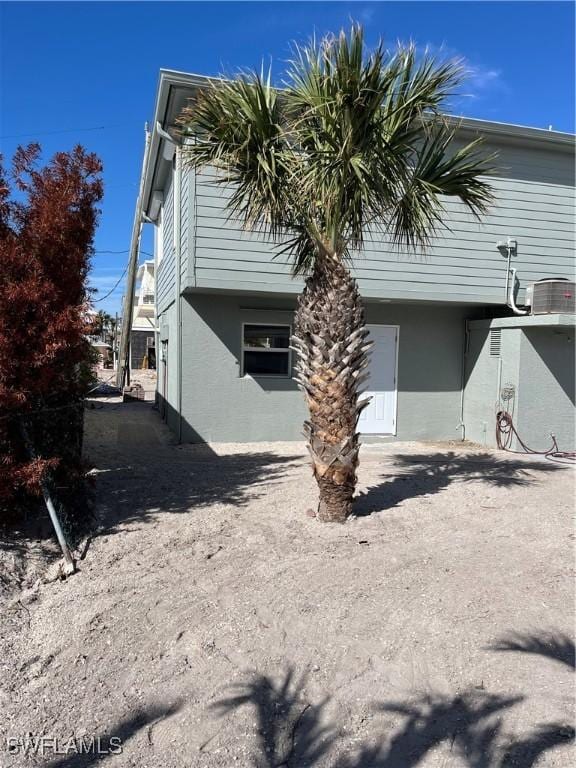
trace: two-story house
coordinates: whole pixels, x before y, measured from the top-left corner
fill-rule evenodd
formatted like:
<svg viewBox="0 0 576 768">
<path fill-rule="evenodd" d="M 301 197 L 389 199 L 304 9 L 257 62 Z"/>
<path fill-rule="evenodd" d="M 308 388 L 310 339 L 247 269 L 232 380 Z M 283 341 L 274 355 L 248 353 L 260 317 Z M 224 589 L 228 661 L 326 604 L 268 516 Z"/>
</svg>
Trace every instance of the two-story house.
<svg viewBox="0 0 576 768">
<path fill-rule="evenodd" d="M 468 439 L 493 446 L 497 411 L 510 411 L 524 440 L 543 451 L 549 444 L 549 432 L 554 432 L 562 450 L 574 449 L 574 136 L 535 128 L 464 119 L 457 128 L 462 139 L 483 135 L 488 153 L 497 150 L 500 173 L 492 179 L 497 202 L 479 224 L 457 202 L 446 201 L 448 228 L 425 254 L 399 253 L 383 239 L 373 239 L 354 260 L 353 271 L 365 302 L 367 320 L 374 343 L 367 389 L 374 396 L 360 423 L 360 431 L 371 439 L 436 440 Z M 158 365 L 158 395 L 166 420 L 183 441 L 266 441 L 299 439 L 307 408 L 292 376 L 294 360 L 288 345 L 296 299 L 303 282 L 291 278 L 289 263 L 277 256 L 277 247 L 256 231 L 245 232 L 226 210 L 228 190 L 214 183 L 214 173 L 185 168 L 175 126 L 179 112 L 207 82 L 204 77 L 163 70 L 160 75 L 151 140 L 144 171 L 143 213 L 155 226 L 156 301 Z M 559 278 L 554 284 L 538 283 L 546 278 Z M 533 290 L 538 307 L 528 305 Z"/>
<path fill-rule="evenodd" d="M 155 346 L 156 342 L 155 325 L 155 261 L 151 259 L 143 262 L 138 268 L 136 275 L 136 285 L 131 328 L 130 333 L 130 364 L 132 370 L 156 368 Z"/>
</svg>

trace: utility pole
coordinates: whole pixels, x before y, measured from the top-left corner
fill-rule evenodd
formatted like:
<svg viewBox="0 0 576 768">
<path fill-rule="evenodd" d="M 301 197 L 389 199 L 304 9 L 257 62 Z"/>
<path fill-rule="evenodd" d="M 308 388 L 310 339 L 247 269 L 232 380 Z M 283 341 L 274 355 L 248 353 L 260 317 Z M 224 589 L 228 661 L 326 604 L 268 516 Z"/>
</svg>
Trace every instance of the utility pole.
<svg viewBox="0 0 576 768">
<path fill-rule="evenodd" d="M 112 346 L 113 348 L 113 370 L 118 370 L 118 314 L 116 311 L 115 315 Z"/>
<path fill-rule="evenodd" d="M 116 384 L 122 390 L 126 381 L 129 385 L 130 358 L 130 338 L 134 300 L 134 291 L 143 222 L 142 214 L 144 182 L 147 166 L 151 135 L 146 122 L 145 127 L 145 145 L 138 196 L 136 204 L 128 263 L 126 292 L 124 298 L 122 316 L 122 324 L 119 348 Z"/>
</svg>

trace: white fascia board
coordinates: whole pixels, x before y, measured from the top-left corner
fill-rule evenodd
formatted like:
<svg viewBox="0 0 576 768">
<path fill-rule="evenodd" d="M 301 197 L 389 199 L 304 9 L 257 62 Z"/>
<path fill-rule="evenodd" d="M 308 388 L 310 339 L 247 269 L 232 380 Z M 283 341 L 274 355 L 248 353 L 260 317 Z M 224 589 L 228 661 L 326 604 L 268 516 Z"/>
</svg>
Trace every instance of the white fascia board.
<svg viewBox="0 0 576 768">
<path fill-rule="evenodd" d="M 171 162 L 162 155 L 162 149 L 166 139 L 160 136 L 157 129 L 158 125 L 165 131 L 167 120 L 171 117 L 167 114 L 169 107 L 171 88 L 189 89 L 191 97 L 195 90 L 204 86 L 211 80 L 220 79 L 165 69 L 160 69 L 155 104 L 148 166 L 146 170 L 143 199 L 143 212 L 149 216 L 154 182 L 160 164 Z"/>
<path fill-rule="evenodd" d="M 575 148 L 576 137 L 574 134 L 508 123 L 503 123 L 473 118 L 459 117 L 446 114 L 445 118 L 450 125 L 463 131 L 470 132 L 515 140 L 531 140 L 542 142 L 546 145 L 555 145 Z"/>
</svg>

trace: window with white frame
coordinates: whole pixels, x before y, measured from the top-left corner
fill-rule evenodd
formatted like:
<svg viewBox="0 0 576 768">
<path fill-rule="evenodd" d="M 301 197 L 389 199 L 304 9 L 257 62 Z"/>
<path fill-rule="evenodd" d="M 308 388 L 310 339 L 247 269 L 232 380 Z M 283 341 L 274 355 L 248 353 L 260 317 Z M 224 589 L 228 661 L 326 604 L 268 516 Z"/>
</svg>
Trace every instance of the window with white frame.
<svg viewBox="0 0 576 768">
<path fill-rule="evenodd" d="M 289 348 L 291 332 L 290 325 L 254 324 L 243 324 L 242 353 L 242 375 L 263 376 L 280 376 L 289 377 L 291 373 L 291 357 Z"/>
</svg>

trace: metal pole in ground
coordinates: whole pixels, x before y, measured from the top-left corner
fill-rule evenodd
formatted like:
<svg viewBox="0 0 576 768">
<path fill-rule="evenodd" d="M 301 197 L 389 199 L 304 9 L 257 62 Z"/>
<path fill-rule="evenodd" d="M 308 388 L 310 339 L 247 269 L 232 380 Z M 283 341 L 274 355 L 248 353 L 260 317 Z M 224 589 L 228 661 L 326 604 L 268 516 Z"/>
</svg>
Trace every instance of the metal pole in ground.
<svg viewBox="0 0 576 768">
<path fill-rule="evenodd" d="M 46 506 L 60 546 L 63 554 L 64 562 L 63 572 L 65 576 L 75 573 L 75 564 L 71 554 L 53 502 L 48 487 L 45 477 L 42 474 L 40 484 L 44 500 Z M 27 451 L 32 459 L 38 458 L 33 445 L 29 437 L 28 431 L 23 421 L 20 424 L 21 431 Z"/>
<path fill-rule="evenodd" d="M 44 501 L 48 510 L 57 538 L 63 554 L 64 562 L 64 566 L 63 571 L 64 575 L 70 575 L 75 572 L 75 565 L 67 543 L 58 517 L 46 483 L 43 479 L 41 485 Z"/>
</svg>

